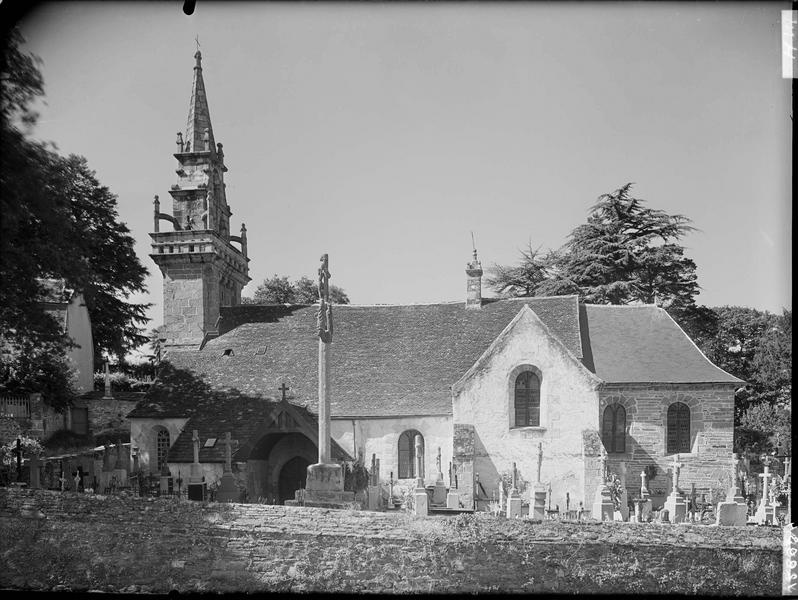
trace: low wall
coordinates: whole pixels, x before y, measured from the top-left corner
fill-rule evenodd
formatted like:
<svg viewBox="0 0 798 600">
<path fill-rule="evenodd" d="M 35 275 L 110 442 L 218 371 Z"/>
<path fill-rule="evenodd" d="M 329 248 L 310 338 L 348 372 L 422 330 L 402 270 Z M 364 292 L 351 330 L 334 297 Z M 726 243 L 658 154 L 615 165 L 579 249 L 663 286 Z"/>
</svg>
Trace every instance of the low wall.
<svg viewBox="0 0 798 600">
<path fill-rule="evenodd" d="M 0 488 L 0 554 L 5 565 L 0 570 L 0 588 L 139 592 L 198 591 L 476 592 L 481 591 L 524 592 L 646 593 L 655 592 L 760 595 L 779 595 L 781 588 L 781 531 L 776 528 L 735 528 L 686 525 L 666 526 L 624 523 L 570 523 L 497 520 L 485 514 L 418 519 L 404 513 L 382 513 L 246 504 L 225 504 Z"/>
</svg>

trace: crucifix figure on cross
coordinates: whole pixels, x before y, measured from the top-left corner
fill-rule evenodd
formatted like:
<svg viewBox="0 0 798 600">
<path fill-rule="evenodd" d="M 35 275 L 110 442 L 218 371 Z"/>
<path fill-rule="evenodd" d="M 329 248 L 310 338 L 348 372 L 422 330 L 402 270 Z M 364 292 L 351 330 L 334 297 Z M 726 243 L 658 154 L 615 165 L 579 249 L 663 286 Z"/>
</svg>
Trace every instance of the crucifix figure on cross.
<svg viewBox="0 0 798 600">
<path fill-rule="evenodd" d="M 321 265 L 318 271 L 318 289 L 320 304 L 317 316 L 317 322 L 318 336 L 323 343 L 327 344 L 332 341 L 333 331 L 332 308 L 331 309 L 329 290 L 329 280 L 331 276 L 328 268 L 329 264 L 328 254 L 323 254 L 320 259 Z"/>
<path fill-rule="evenodd" d="M 277 389 L 281 391 L 282 397 L 282 402 L 286 401 L 286 392 L 291 389 L 283 382 L 279 388 Z"/>
</svg>

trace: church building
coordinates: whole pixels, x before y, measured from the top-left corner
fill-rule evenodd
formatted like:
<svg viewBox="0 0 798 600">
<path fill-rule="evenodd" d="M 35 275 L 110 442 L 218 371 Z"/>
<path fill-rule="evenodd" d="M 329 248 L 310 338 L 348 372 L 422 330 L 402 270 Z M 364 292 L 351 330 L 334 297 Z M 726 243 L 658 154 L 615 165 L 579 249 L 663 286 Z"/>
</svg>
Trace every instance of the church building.
<svg viewBox="0 0 798 600">
<path fill-rule="evenodd" d="M 705 491 L 722 486 L 732 462 L 734 391 L 742 382 L 711 363 L 663 309 L 653 305 L 611 306 L 582 304 L 576 296 L 496 299 L 482 298 L 482 270 L 476 251 L 464 268 L 465 301 L 406 305 L 336 305 L 330 372 L 332 456 L 345 462 L 364 456 L 367 468 L 373 454 L 380 462 L 380 478 L 410 487 L 419 475 L 429 484 L 438 477 L 438 454 L 446 486 L 456 487 L 464 507 L 484 508 L 515 464 L 521 481 L 550 488 L 551 504 L 590 507 L 602 476 L 601 457 L 606 456 L 609 470 L 622 476 L 631 495 L 641 488 L 641 471 L 649 472 L 649 487 L 656 497 L 670 493 L 668 471 L 677 454 L 681 463 L 680 488 Z M 228 431 L 236 444 L 232 453 L 233 471 L 243 496 L 283 502 L 303 484 L 306 467 L 318 460 L 316 305 L 240 305 L 241 290 L 249 280 L 246 229 L 232 237 L 223 177 L 226 170 L 221 144 L 215 142 L 202 75 L 201 56 L 197 51 L 187 130 L 177 139 L 178 182 L 171 187 L 172 213 L 162 213 L 156 196 L 152 257 L 164 276 L 164 350 L 161 380 L 130 415 L 132 444 L 137 448 L 140 466 L 154 473 L 165 469 L 185 480 L 193 460 L 192 433 L 197 430 L 200 440 L 199 461 L 208 483 L 220 481 L 225 460 L 224 438 Z M 422 473 L 417 473 L 415 437 L 422 439 Z M 159 231 L 160 221 L 171 221 L 173 231 Z"/>
</svg>

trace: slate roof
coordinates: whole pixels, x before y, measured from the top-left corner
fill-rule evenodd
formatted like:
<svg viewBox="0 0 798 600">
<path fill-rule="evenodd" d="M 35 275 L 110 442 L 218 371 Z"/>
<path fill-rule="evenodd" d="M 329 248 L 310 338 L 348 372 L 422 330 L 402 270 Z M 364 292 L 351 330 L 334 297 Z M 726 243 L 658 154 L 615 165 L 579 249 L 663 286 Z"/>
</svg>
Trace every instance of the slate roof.
<svg viewBox="0 0 798 600">
<path fill-rule="evenodd" d="M 515 316 L 524 304 L 528 304 L 575 355 L 581 356 L 577 296 L 487 301 L 481 310 L 465 310 L 462 302 L 395 306 L 366 306 L 336 305 L 334 309 L 334 335 L 331 354 L 331 411 L 333 417 L 393 416 L 451 414 L 451 385 L 466 372 Z M 291 402 L 316 412 L 318 348 L 316 333 L 316 306 L 276 306 L 240 306 L 248 321 L 235 327 L 239 307 L 225 309 L 221 326 L 223 332 L 230 325 L 233 329 L 206 344 L 202 351 L 170 351 L 167 358 L 175 367 L 190 370 L 216 390 L 234 388 L 246 396 L 277 396 L 281 382 L 289 386 Z M 229 348 L 233 355 L 223 356 Z"/>
<path fill-rule="evenodd" d="M 451 386 L 468 370 L 526 304 L 550 330 L 584 365 L 606 383 L 637 382 L 685 383 L 706 382 L 741 382 L 709 362 L 664 310 L 653 306 L 580 306 L 577 296 L 486 300 L 480 310 L 466 310 L 462 302 L 399 306 L 383 305 L 369 306 L 335 305 L 334 310 L 334 335 L 331 353 L 331 417 L 387 417 L 451 414 Z M 316 305 L 248 305 L 223 308 L 219 337 L 208 342 L 201 351 L 169 351 L 166 359 L 175 367 L 193 375 L 209 390 L 230 390 L 247 397 L 278 397 L 281 382 L 290 387 L 287 400 L 316 414 L 318 342 L 316 335 Z M 177 399 L 164 388 L 160 398 L 141 403 L 129 416 L 179 416 L 195 412 L 196 393 Z"/>
<path fill-rule="evenodd" d="M 710 362 L 664 309 L 651 305 L 624 306 L 610 305 L 584 305 L 587 317 L 582 340 L 587 336 L 595 374 L 608 383 L 650 382 L 665 383 L 744 383 Z"/>
</svg>

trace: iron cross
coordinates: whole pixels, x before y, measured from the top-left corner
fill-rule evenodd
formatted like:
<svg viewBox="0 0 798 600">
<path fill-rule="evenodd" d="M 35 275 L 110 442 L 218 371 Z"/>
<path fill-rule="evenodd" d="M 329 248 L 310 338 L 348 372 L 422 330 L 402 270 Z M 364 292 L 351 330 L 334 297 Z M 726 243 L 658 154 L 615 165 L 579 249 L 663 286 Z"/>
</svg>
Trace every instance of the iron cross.
<svg viewBox="0 0 798 600">
<path fill-rule="evenodd" d="M 284 381 L 279 388 L 277 389 L 281 391 L 282 395 L 282 401 L 286 401 L 286 393 L 290 388 L 285 385 Z"/>
<path fill-rule="evenodd" d="M 199 51 L 200 47 L 199 39 L 198 38 L 198 33 L 195 38 L 196 45 L 197 47 L 197 51 Z"/>
</svg>

